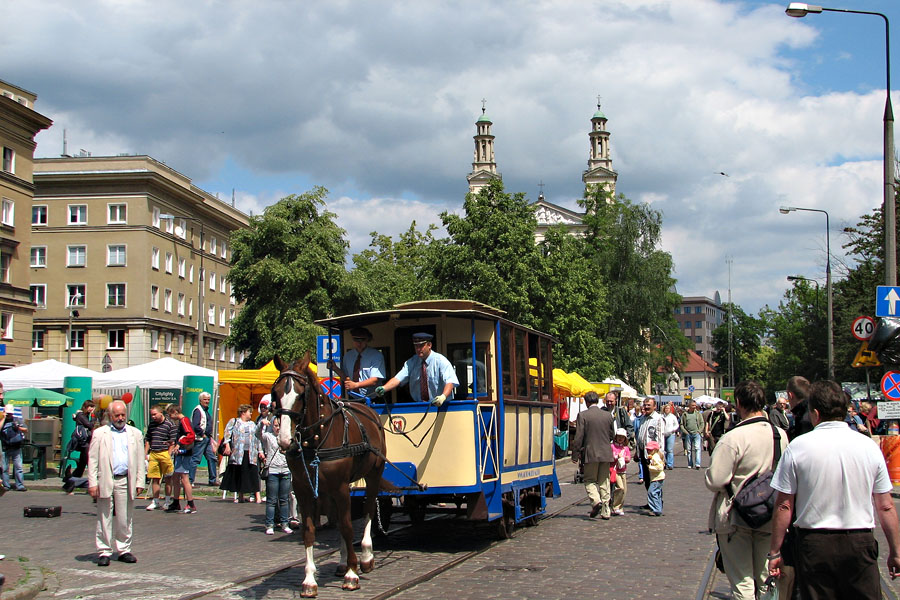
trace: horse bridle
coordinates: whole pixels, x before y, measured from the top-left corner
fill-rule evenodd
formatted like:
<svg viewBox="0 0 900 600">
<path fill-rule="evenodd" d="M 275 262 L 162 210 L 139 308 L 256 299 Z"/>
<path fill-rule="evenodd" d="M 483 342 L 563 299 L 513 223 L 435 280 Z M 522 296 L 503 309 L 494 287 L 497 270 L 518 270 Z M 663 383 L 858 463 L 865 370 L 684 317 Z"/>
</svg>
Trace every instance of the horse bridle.
<svg viewBox="0 0 900 600">
<path fill-rule="evenodd" d="M 273 413 L 275 417 L 287 416 L 296 421 L 298 428 L 300 427 L 305 417 L 307 407 L 306 396 L 308 395 L 310 386 L 309 377 L 305 374 L 290 369 L 280 373 L 271 387 L 271 393 L 273 400 L 277 401 L 277 405 Z M 304 399 L 302 412 L 287 409 L 281 406 L 281 398 L 276 395 L 276 391 L 280 382 L 287 381 L 289 385 L 295 379 L 299 380 L 304 389 L 303 395 Z M 283 393 L 287 393 L 287 385 Z"/>
</svg>

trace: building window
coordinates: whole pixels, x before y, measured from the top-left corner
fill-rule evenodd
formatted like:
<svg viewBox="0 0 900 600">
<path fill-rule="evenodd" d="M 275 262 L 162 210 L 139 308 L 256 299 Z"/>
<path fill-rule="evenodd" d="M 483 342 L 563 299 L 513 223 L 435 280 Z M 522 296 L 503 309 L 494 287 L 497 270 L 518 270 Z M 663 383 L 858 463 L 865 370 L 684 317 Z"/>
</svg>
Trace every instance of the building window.
<svg viewBox="0 0 900 600">
<path fill-rule="evenodd" d="M 225 294 L 226 290 L 226 281 L 224 276 L 220 278 L 220 283 L 219 287 L 220 289 L 220 293 Z"/>
<path fill-rule="evenodd" d="M 183 355 L 185 352 L 185 335 L 181 332 L 178 336 L 177 340 L 178 346 L 178 353 Z"/>
<path fill-rule="evenodd" d="M 674 314 L 681 314 L 681 308 L 679 307 L 675 307 L 674 310 Z"/>
<path fill-rule="evenodd" d="M 87 225 L 87 205 L 68 205 L 68 225 Z"/>
<path fill-rule="evenodd" d="M 107 350 L 125 350 L 125 329 L 113 329 L 107 331 Z"/>
<path fill-rule="evenodd" d="M 692 378 L 692 376 L 685 376 L 684 379 L 684 384 L 685 386 L 689 386 L 693 385 Z"/>
<path fill-rule="evenodd" d="M 165 272 L 169 274 L 173 273 L 173 257 L 172 253 L 167 252 L 165 260 Z"/>
<path fill-rule="evenodd" d="M 221 258 L 226 259 L 227 259 L 227 243 L 223 240 L 221 244 L 221 255 L 220 253 Z"/>
<path fill-rule="evenodd" d="M 244 351 L 242 351 L 239 353 L 238 360 L 239 364 L 241 364 L 244 362 L 245 356 Z"/>
<path fill-rule="evenodd" d="M 186 274 L 186 262 L 185 258 L 179 258 L 178 267 L 178 274 L 179 278 L 184 279 Z"/>
<path fill-rule="evenodd" d="M 67 307 L 84 307 L 86 304 L 86 298 L 85 296 L 86 288 L 85 284 L 67 284 Z"/>
<path fill-rule="evenodd" d="M 168 218 L 164 220 L 166 224 L 165 227 L 165 231 L 171 235 L 174 231 L 174 219 L 172 218 Z"/>
<path fill-rule="evenodd" d="M 696 336 L 695 341 L 697 343 L 702 343 L 703 339 L 701 335 L 697 335 L 699 336 Z"/>
<path fill-rule="evenodd" d="M 219 360 L 221 361 L 225 361 L 226 355 L 226 347 L 224 344 L 220 344 L 219 347 Z"/>
<path fill-rule="evenodd" d="M 47 251 L 47 246 L 32 246 L 30 254 L 30 266 L 38 268 L 46 267 Z"/>
<path fill-rule="evenodd" d="M 215 237 L 211 235 L 209 243 L 210 250 L 209 248 L 210 255 L 211 254 L 215 255 L 217 251 L 217 241 Z"/>
<path fill-rule="evenodd" d="M 215 304 L 211 303 L 210 302 L 208 313 L 208 323 L 211 325 L 215 325 Z"/>
<path fill-rule="evenodd" d="M 159 331 L 153 330 L 149 333 L 151 334 L 150 347 L 151 351 L 158 352 L 159 342 Z"/>
<path fill-rule="evenodd" d="M 126 304 L 126 283 L 112 283 L 107 285 L 107 292 L 108 296 L 107 303 L 107 307 L 124 307 Z"/>
<path fill-rule="evenodd" d="M 234 309 L 230 309 L 229 320 L 229 324 L 234 321 L 235 317 L 235 311 Z"/>
<path fill-rule="evenodd" d="M 153 247 L 151 253 L 151 268 L 155 270 L 159 270 L 160 260 L 160 252 L 159 248 Z"/>
<path fill-rule="evenodd" d="M 223 306 L 221 309 L 220 307 L 219 318 L 219 325 L 223 327 L 226 325 L 226 310 Z"/>
<path fill-rule="evenodd" d="M 216 343 L 212 340 L 209 345 L 210 352 L 209 355 L 209 359 L 211 360 L 215 360 L 215 355 Z"/>
<path fill-rule="evenodd" d="M 126 266 L 126 245 L 108 245 L 107 262 L 107 266 Z"/>
<path fill-rule="evenodd" d="M 194 282 L 194 265 L 191 265 L 190 269 L 189 270 L 189 282 L 192 283 Z"/>
<path fill-rule="evenodd" d="M 71 334 L 68 338 L 68 342 L 67 347 L 73 350 L 84 350 L 85 334 L 85 330 L 81 329 L 71 329 Z"/>
<path fill-rule="evenodd" d="M 14 173 L 15 163 L 15 151 L 11 148 L 7 147 L 3 147 L 2 154 L 2 170 L 9 173 Z"/>
<path fill-rule="evenodd" d="M 160 216 L 161 212 L 159 208 L 154 207 L 152 211 L 152 226 L 158 228 L 160 227 Z"/>
<path fill-rule="evenodd" d="M 12 340 L 13 338 L 13 313 L 9 312 L 2 312 L 0 315 L 0 333 L 3 339 Z"/>
<path fill-rule="evenodd" d="M 165 312 L 170 313 L 172 312 L 172 289 L 165 289 L 164 296 L 164 308 Z"/>
<path fill-rule="evenodd" d="M 175 230 L 175 235 L 181 239 L 186 239 L 186 221 L 183 219 L 179 219 L 179 223 Z"/>
<path fill-rule="evenodd" d="M 10 283 L 10 270 L 12 258 L 11 254 L 5 253 L 0 253 L 0 282 L 5 283 Z"/>
<path fill-rule="evenodd" d="M 2 202 L 2 210 L 0 210 L 0 221 L 4 225 L 14 227 L 14 201 L 3 197 Z"/>
<path fill-rule="evenodd" d="M 177 308 L 177 314 L 180 316 L 184 316 L 185 312 L 185 293 L 178 293 Z"/>
<path fill-rule="evenodd" d="M 210 272 L 209 275 L 209 288 L 212 292 L 216 290 L 216 273 L 214 272 Z"/>
<path fill-rule="evenodd" d="M 230 362 L 234 363 L 235 361 L 236 355 L 235 348 L 231 347 L 229 351 L 229 358 Z"/>
<path fill-rule="evenodd" d="M 702 321 L 695 321 L 695 328 L 698 329 L 702 328 Z"/>
<path fill-rule="evenodd" d="M 40 226 L 44 226 L 48 224 L 48 207 L 45 205 L 34 205 L 32 208 L 32 225 Z"/>
<path fill-rule="evenodd" d="M 194 306 L 193 299 L 190 299 L 188 305 L 188 317 L 192 319 L 193 318 Z"/>
<path fill-rule="evenodd" d="M 151 309 L 155 310 L 159 310 L 159 290 L 158 286 L 151 285 L 150 289 L 151 297 Z"/>
<path fill-rule="evenodd" d="M 44 346 L 45 330 L 37 329 L 33 329 L 32 334 L 32 351 L 44 351 Z"/>
<path fill-rule="evenodd" d="M 108 204 L 108 224 L 123 224 L 127 223 L 127 204 Z"/>
<path fill-rule="evenodd" d="M 86 246 L 80 245 L 78 246 L 67 246 L 67 267 L 86 267 Z"/>
<path fill-rule="evenodd" d="M 167 331 L 164 335 L 164 349 L 166 353 L 171 353 L 172 349 L 172 333 Z"/>
<path fill-rule="evenodd" d="M 33 284 L 30 286 L 32 301 L 38 308 L 46 308 L 46 296 L 47 284 Z"/>
<path fill-rule="evenodd" d="M 696 306 L 698 307 L 695 307 L 695 314 L 702 314 L 703 310 L 704 309 L 700 306 Z"/>
</svg>

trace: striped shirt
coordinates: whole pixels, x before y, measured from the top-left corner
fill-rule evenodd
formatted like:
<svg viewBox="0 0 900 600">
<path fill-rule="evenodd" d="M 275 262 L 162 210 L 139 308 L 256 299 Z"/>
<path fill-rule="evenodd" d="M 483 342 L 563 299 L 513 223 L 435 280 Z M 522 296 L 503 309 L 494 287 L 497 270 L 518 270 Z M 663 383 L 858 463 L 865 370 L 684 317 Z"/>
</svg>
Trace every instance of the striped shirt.
<svg viewBox="0 0 900 600">
<path fill-rule="evenodd" d="M 177 424 L 165 417 L 162 422 L 156 423 L 151 419 L 147 427 L 145 439 L 149 444 L 151 452 L 165 451 L 176 441 L 177 429 Z"/>
</svg>

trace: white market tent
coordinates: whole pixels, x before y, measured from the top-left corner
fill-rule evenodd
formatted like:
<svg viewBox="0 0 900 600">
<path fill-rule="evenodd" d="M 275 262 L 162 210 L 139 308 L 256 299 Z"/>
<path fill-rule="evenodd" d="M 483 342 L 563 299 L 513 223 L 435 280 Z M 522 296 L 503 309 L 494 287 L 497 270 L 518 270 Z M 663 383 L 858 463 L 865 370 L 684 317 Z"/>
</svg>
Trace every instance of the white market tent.
<svg viewBox="0 0 900 600">
<path fill-rule="evenodd" d="M 624 382 L 620 379 L 610 377 L 603 380 L 601 383 L 606 384 L 610 384 L 611 387 L 620 387 L 622 390 L 621 397 L 630 398 L 636 398 L 640 397 L 635 389 Z"/>
<path fill-rule="evenodd" d="M 160 359 L 140 365 L 111 371 L 106 373 L 95 374 L 93 384 L 94 389 L 133 389 L 137 387 L 146 388 L 182 388 L 184 375 L 213 377 L 215 385 L 218 377 L 217 371 L 186 363 L 170 357 Z"/>
<path fill-rule="evenodd" d="M 49 359 L 31 364 L 0 371 L 0 381 L 3 385 L 5 390 L 13 390 L 33 387 L 43 389 L 62 388 L 65 377 L 73 376 L 78 377 L 92 377 L 95 381 L 100 374 L 92 370 Z"/>
<path fill-rule="evenodd" d="M 704 407 L 708 407 L 713 405 L 719 402 L 726 402 L 720 398 L 707 395 L 702 395 L 694 399 L 699 406 Z"/>
</svg>

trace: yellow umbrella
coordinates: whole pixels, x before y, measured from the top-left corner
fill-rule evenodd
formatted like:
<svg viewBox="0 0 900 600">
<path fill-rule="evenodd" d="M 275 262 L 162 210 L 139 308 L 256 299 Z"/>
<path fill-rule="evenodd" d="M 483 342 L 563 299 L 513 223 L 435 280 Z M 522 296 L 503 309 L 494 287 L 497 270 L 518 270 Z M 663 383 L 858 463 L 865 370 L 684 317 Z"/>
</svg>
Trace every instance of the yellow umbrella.
<svg viewBox="0 0 900 600">
<path fill-rule="evenodd" d="M 568 374 L 561 369 L 557 368 L 553 368 L 553 387 L 560 390 L 567 396 L 573 395 L 572 390 L 572 384 Z"/>
<path fill-rule="evenodd" d="M 572 393 L 576 396 L 583 396 L 588 392 L 594 390 L 593 385 L 576 372 L 567 374 L 572 382 Z"/>
</svg>

